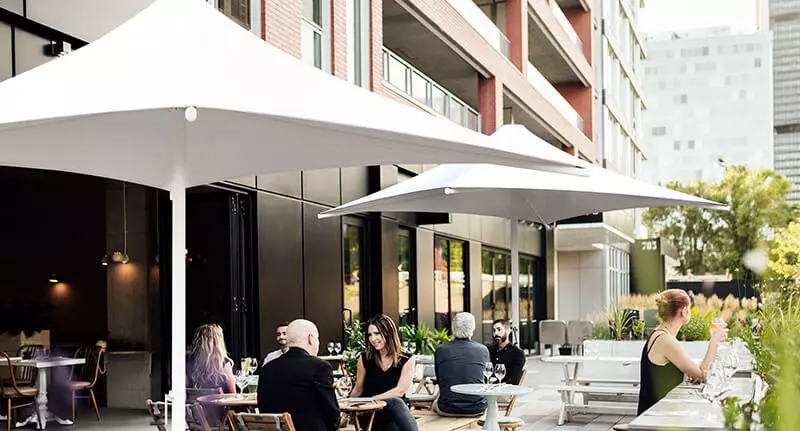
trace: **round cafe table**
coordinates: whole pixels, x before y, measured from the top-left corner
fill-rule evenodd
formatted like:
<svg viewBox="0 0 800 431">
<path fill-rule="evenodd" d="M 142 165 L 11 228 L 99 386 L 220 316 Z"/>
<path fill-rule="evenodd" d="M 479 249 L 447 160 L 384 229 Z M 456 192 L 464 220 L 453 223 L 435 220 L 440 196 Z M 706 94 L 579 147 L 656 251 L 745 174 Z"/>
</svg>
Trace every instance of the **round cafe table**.
<svg viewBox="0 0 800 431">
<path fill-rule="evenodd" d="M 254 408 L 258 406 L 256 393 L 247 393 L 245 394 L 217 394 L 201 396 L 197 397 L 197 402 L 204 405 L 208 405 L 218 407 L 224 407 L 233 409 Z"/>
<path fill-rule="evenodd" d="M 486 385 L 482 384 L 464 384 L 451 386 L 450 390 L 453 392 L 466 395 L 471 395 L 484 397 L 487 401 L 487 411 L 483 430 L 489 431 L 500 431 L 497 414 L 497 398 L 502 397 L 520 396 L 529 393 L 532 389 L 528 387 L 515 385 L 501 384 Z"/>
<path fill-rule="evenodd" d="M 387 402 L 380 400 L 375 400 L 364 402 L 355 402 L 349 399 L 343 399 L 339 400 L 340 412 L 350 415 L 356 431 L 361 431 L 362 429 L 357 419 L 358 415 L 369 416 L 369 421 L 363 431 L 371 431 L 375 415 L 375 413 L 385 408 Z"/>
</svg>

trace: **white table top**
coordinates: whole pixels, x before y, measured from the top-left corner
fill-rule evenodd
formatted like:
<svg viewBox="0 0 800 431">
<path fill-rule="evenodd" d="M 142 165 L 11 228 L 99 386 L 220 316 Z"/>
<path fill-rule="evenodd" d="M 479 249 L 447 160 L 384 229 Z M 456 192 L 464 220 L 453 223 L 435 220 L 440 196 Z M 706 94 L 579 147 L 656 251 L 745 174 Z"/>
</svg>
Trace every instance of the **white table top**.
<svg viewBox="0 0 800 431">
<path fill-rule="evenodd" d="M 531 388 L 524 386 L 504 384 L 498 385 L 491 385 L 487 386 L 483 384 L 463 384 L 459 385 L 454 385 L 450 387 L 450 391 L 461 394 L 478 396 L 505 397 L 523 395 L 532 391 Z"/>
<path fill-rule="evenodd" d="M 689 388 L 681 386 L 674 389 L 663 399 L 631 422 L 628 427 L 632 430 L 650 430 L 679 429 L 689 431 L 719 431 L 724 430 L 724 419 L 720 405 L 716 403 L 711 403 L 700 396 L 696 388 Z M 734 396 L 743 400 L 750 399 L 753 395 L 753 380 L 748 378 L 733 378 L 731 385 L 731 391 L 724 396 Z"/>
<path fill-rule="evenodd" d="M 434 364 L 434 356 L 432 355 L 414 355 L 413 358 L 414 358 L 416 363 L 422 365 L 430 365 Z"/>
<path fill-rule="evenodd" d="M 10 357 L 10 361 L 13 363 L 15 363 L 22 360 L 22 358 L 20 357 Z M 0 364 L 7 364 L 8 360 L 4 357 L 0 358 Z"/>
<path fill-rule="evenodd" d="M 572 364 L 595 362 L 600 362 L 629 363 L 639 363 L 641 359 L 640 357 L 609 356 L 575 355 L 560 355 L 562 356 L 543 357 L 541 361 L 549 363 Z"/>
<path fill-rule="evenodd" d="M 38 369 L 77 365 L 86 364 L 86 358 L 75 358 L 53 357 L 48 358 L 42 358 L 16 361 L 12 361 L 16 365 L 33 367 Z"/>
</svg>

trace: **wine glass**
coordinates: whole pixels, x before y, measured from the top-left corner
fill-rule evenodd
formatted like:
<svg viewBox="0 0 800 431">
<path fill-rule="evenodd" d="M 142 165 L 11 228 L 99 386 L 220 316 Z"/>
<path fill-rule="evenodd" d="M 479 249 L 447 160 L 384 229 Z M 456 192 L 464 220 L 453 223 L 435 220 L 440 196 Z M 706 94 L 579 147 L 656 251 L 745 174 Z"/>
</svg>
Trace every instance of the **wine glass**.
<svg viewBox="0 0 800 431">
<path fill-rule="evenodd" d="M 334 341 L 333 343 L 332 341 L 327 344 L 327 349 L 328 351 L 331 356 L 334 354 L 335 346 Z"/>
<path fill-rule="evenodd" d="M 338 356 L 342 351 L 342 346 L 341 342 L 336 342 L 335 345 L 335 352 Z"/>
<path fill-rule="evenodd" d="M 494 372 L 497 378 L 498 382 L 498 383 L 502 383 L 502 381 L 506 375 L 506 369 L 504 364 L 497 364 L 496 366 L 495 364 Z"/>
<path fill-rule="evenodd" d="M 350 377 L 346 374 L 338 379 L 338 385 L 340 396 L 344 397 L 348 397 L 352 388 L 352 381 Z"/>
<path fill-rule="evenodd" d="M 484 367 L 484 371 L 483 372 L 486 379 L 486 383 L 484 387 L 485 390 L 489 383 L 491 383 L 491 378 L 494 373 L 494 366 L 492 362 L 486 362 Z"/>
</svg>

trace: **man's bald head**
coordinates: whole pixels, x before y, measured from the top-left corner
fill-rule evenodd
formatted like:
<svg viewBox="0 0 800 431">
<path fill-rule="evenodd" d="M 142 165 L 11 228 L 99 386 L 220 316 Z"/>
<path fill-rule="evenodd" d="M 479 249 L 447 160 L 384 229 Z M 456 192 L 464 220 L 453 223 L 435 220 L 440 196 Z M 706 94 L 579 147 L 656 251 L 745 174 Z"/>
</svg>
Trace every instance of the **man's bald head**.
<svg viewBox="0 0 800 431">
<path fill-rule="evenodd" d="M 307 351 L 310 355 L 315 356 L 318 354 L 319 348 L 319 334 L 318 329 L 314 323 L 310 321 L 302 319 L 298 319 L 291 322 L 287 328 L 286 334 L 288 347 L 296 347 Z"/>
</svg>

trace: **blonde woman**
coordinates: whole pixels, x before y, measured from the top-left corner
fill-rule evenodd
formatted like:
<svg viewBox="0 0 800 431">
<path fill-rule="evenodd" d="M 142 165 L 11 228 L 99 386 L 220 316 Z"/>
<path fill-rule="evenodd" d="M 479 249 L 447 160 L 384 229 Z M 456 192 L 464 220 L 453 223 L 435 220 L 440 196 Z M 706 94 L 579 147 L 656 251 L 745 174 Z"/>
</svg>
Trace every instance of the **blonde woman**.
<svg viewBox="0 0 800 431">
<path fill-rule="evenodd" d="M 727 328 L 712 328 L 706 355 L 699 366 L 690 358 L 679 343 L 676 337 L 681 327 L 689 322 L 691 317 L 691 300 L 688 294 L 680 289 L 669 289 L 660 293 L 655 299 L 661 324 L 653 331 L 643 349 L 640 367 L 640 376 L 641 380 L 638 409 L 639 416 L 652 406 L 683 381 L 685 375 L 695 381 L 704 381 L 706 371 L 713 362 L 720 343 L 727 337 Z"/>
<path fill-rule="evenodd" d="M 222 329 L 218 324 L 206 324 L 199 326 L 195 332 L 187 364 L 187 386 L 197 389 L 214 389 L 219 388 L 226 393 L 235 393 L 235 377 L 233 371 L 233 361 L 228 357 Z"/>
</svg>

